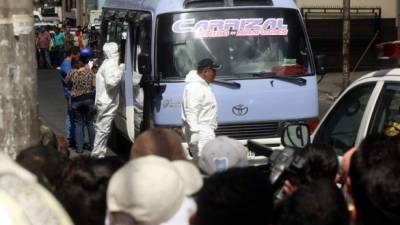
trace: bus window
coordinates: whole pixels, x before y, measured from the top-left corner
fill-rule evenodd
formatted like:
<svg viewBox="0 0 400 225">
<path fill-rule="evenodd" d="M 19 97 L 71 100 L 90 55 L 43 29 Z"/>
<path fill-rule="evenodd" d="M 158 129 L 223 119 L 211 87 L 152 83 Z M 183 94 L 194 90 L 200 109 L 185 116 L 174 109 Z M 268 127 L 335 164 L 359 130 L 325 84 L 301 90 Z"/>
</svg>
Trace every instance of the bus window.
<svg viewBox="0 0 400 225">
<path fill-rule="evenodd" d="M 126 22 L 122 22 L 118 24 L 117 29 L 117 38 L 118 36 L 117 42 L 120 47 L 120 62 L 123 63 L 124 63 L 125 57 L 125 46 L 127 37 L 128 27 L 128 23 Z"/>
<path fill-rule="evenodd" d="M 115 34 L 116 26 L 116 22 L 114 21 L 109 21 L 107 27 L 107 31 L 106 42 L 110 42 L 115 40 Z"/>
<path fill-rule="evenodd" d="M 134 54 L 135 57 L 134 60 L 135 61 L 134 66 L 135 71 L 138 72 L 137 69 L 137 63 L 138 55 L 141 53 L 149 53 L 150 55 L 151 45 L 151 15 L 148 13 L 142 13 L 138 15 L 140 18 L 139 23 L 135 24 L 136 25 L 135 30 Z"/>
<path fill-rule="evenodd" d="M 114 42 L 118 44 L 120 51 L 120 62 L 122 63 L 124 59 L 125 45 L 125 43 L 127 35 L 128 24 L 127 22 L 115 21 L 108 21 L 107 25 L 107 29 L 106 42 Z"/>
</svg>

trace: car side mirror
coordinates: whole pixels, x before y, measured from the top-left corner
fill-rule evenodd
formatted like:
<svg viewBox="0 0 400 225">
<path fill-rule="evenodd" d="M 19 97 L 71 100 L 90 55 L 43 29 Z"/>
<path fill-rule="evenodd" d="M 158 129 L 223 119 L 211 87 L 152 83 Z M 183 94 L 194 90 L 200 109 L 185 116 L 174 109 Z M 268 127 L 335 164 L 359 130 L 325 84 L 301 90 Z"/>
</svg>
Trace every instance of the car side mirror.
<svg viewBox="0 0 400 225">
<path fill-rule="evenodd" d="M 310 137 L 309 128 L 307 124 L 306 124 L 300 123 L 302 124 L 290 124 L 286 126 L 283 130 L 281 138 L 282 144 L 283 146 L 293 148 L 305 148 L 310 142 Z"/>
<path fill-rule="evenodd" d="M 143 75 L 147 75 L 151 73 L 151 59 L 149 54 L 147 53 L 140 53 L 138 57 L 138 69 L 139 73 Z"/>
<path fill-rule="evenodd" d="M 316 74 L 319 75 L 325 75 L 326 73 L 326 67 L 325 60 L 326 56 L 324 55 L 316 55 L 315 58 Z"/>
</svg>

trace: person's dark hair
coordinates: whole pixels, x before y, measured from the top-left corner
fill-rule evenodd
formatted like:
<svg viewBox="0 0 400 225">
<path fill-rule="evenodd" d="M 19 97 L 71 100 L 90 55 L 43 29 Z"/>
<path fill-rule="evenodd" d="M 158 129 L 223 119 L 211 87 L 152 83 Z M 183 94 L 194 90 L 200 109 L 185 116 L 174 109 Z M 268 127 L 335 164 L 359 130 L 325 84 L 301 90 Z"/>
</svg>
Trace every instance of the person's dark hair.
<svg viewBox="0 0 400 225">
<path fill-rule="evenodd" d="M 108 184 L 108 181 L 111 177 L 117 170 L 123 166 L 124 162 L 119 159 L 118 157 L 114 156 L 109 156 L 111 157 L 97 158 L 92 158 L 89 162 L 89 166 L 95 175 L 98 179 L 106 179 Z"/>
<path fill-rule="evenodd" d="M 364 173 L 368 170 L 378 165 L 385 164 L 392 161 L 395 162 L 400 162 L 400 139 L 398 138 L 387 137 L 386 135 L 382 134 L 373 134 L 366 137 L 361 143 L 358 150 L 352 155 L 350 163 L 349 173 L 349 177 L 351 181 L 352 186 L 357 183 Z"/>
<path fill-rule="evenodd" d="M 357 215 L 357 219 L 364 225 L 374 225 L 378 224 L 391 225 L 396 225 L 400 224 L 400 166 L 394 162 L 390 162 L 388 163 L 375 166 L 363 173 L 357 182 L 352 185 L 352 195 L 356 209 Z"/>
<path fill-rule="evenodd" d="M 400 138 L 393 137 L 389 137 L 384 134 L 373 134 L 366 137 L 362 142 L 359 148 L 360 151 L 358 151 L 366 167 L 371 167 L 383 163 L 387 162 L 387 160 L 393 160 L 399 162 L 400 160 Z"/>
<path fill-rule="evenodd" d="M 203 187 L 198 194 L 196 198 L 198 206 L 197 214 L 195 220 L 195 225 L 242 225 L 246 224 L 257 225 L 263 225 L 268 224 L 272 221 L 273 209 L 273 202 L 271 185 L 269 179 L 263 172 L 256 168 L 252 167 L 246 168 L 233 168 L 220 173 L 216 173 L 206 179 Z"/>
<path fill-rule="evenodd" d="M 350 225 L 350 217 L 345 199 L 341 191 L 340 191 L 332 180 L 324 179 L 311 181 L 310 183 L 302 185 L 294 194 L 283 201 L 278 207 L 276 224 L 281 225 Z"/>
<path fill-rule="evenodd" d="M 80 52 L 80 48 L 76 46 L 72 46 L 74 47 L 71 47 L 71 53 L 75 55 L 79 53 Z"/>
<path fill-rule="evenodd" d="M 200 74 L 205 70 L 207 70 L 203 68 L 201 69 L 197 69 L 197 73 Z"/>
<path fill-rule="evenodd" d="M 383 224 L 388 225 L 400 223 L 400 214 L 400 183 L 398 179 L 400 172 L 400 167 L 397 165 L 400 159 L 400 139 L 396 138 L 388 137 L 382 134 L 375 134 L 366 137 L 361 144 L 358 150 L 353 155 L 350 162 L 349 176 L 351 183 L 351 194 L 353 198 L 358 217 L 362 223 L 366 225 L 375 224 Z"/>
<path fill-rule="evenodd" d="M 69 56 L 75 55 L 79 53 L 80 53 L 80 51 L 79 47 L 75 46 L 72 46 L 74 47 L 70 47 L 72 48 L 66 51 L 66 55 Z"/>
<path fill-rule="evenodd" d="M 98 178 L 91 169 L 89 165 L 92 159 L 87 157 L 78 157 L 73 159 L 69 166 L 64 170 L 63 182 L 62 186 L 57 194 L 59 200 L 71 217 L 74 223 L 74 224 L 85 225 L 97 225 L 104 224 L 106 209 L 106 192 L 108 179 L 104 178 Z"/>
<path fill-rule="evenodd" d="M 71 65 L 72 63 L 72 68 L 76 70 L 81 68 L 85 66 L 86 65 L 82 59 L 80 58 L 81 59 L 72 62 Z"/>
<path fill-rule="evenodd" d="M 334 181 L 339 169 L 339 164 L 337 156 L 334 150 L 329 146 L 321 144 L 313 144 L 300 151 L 299 155 L 304 158 L 306 162 L 302 172 L 304 177 L 308 180 L 315 180 L 323 178 L 326 178 Z"/>
<path fill-rule="evenodd" d="M 55 149 L 50 148 L 46 147 L 40 145 L 40 146 L 31 147 L 19 153 L 16 159 L 17 163 L 37 176 L 39 182 L 53 193 L 57 191 L 60 186 L 62 182 L 62 168 L 67 165 L 69 160 L 63 155 Z"/>
<path fill-rule="evenodd" d="M 163 128 L 154 128 L 146 131 L 138 136 L 133 145 L 130 154 L 130 158 L 135 158 L 152 154 L 160 156 L 166 158 L 170 160 L 185 160 L 186 156 L 182 147 L 182 140 L 178 134 L 174 131 L 169 129 Z"/>
</svg>

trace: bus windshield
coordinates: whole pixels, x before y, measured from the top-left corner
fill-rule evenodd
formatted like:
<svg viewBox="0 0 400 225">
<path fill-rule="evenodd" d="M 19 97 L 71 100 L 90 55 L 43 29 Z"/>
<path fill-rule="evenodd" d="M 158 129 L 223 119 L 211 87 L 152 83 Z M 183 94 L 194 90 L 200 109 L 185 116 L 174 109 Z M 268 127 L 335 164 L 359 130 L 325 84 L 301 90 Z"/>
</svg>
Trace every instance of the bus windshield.
<svg viewBox="0 0 400 225">
<path fill-rule="evenodd" d="M 217 76 L 229 79 L 242 79 L 255 78 L 257 74 L 274 73 L 283 73 L 283 75 L 298 76 L 311 74 L 310 57 L 310 50 L 307 43 L 303 26 L 298 11 L 291 9 L 254 9 L 224 10 L 201 12 L 193 12 L 169 14 L 163 14 L 159 16 L 157 22 L 156 57 L 156 69 L 162 80 L 182 80 L 188 72 L 195 69 L 198 61 L 204 58 L 212 58 L 223 67 L 218 71 Z"/>
</svg>

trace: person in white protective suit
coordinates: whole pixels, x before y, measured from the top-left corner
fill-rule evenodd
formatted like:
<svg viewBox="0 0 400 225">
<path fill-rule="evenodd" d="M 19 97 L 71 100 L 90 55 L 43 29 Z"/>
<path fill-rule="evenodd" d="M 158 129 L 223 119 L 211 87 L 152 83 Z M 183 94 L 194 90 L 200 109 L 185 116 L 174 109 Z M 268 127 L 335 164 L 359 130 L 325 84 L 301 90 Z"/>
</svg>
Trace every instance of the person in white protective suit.
<svg viewBox="0 0 400 225">
<path fill-rule="evenodd" d="M 97 111 L 97 115 L 95 125 L 95 137 L 93 150 L 91 154 L 92 157 L 100 158 L 105 157 L 107 150 L 107 142 L 112 128 L 112 124 L 119 102 L 119 86 L 124 70 L 124 64 L 119 64 L 119 58 L 118 45 L 113 42 L 103 44 L 103 50 L 105 58 L 96 75 L 96 89 L 95 104 Z"/>
<path fill-rule="evenodd" d="M 143 89 L 140 85 L 140 81 L 143 75 L 137 72 L 133 71 L 133 82 L 134 102 L 134 121 L 135 137 L 139 135 L 140 134 L 141 124 L 143 119 L 143 115 L 144 95 Z"/>
<path fill-rule="evenodd" d="M 213 62 L 213 60 L 207 58 L 199 61 L 197 68 L 197 71 L 193 70 L 188 73 L 185 80 L 186 84 L 183 94 L 182 110 L 183 132 L 185 140 L 189 145 L 189 150 L 195 162 L 197 163 L 198 159 L 205 144 L 209 141 L 215 139 L 215 130 L 217 127 L 217 104 L 216 99 L 209 84 L 215 79 L 216 74 L 216 70 L 222 67 Z"/>
</svg>

